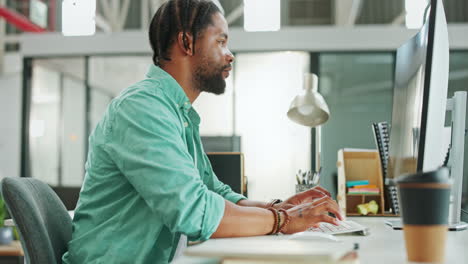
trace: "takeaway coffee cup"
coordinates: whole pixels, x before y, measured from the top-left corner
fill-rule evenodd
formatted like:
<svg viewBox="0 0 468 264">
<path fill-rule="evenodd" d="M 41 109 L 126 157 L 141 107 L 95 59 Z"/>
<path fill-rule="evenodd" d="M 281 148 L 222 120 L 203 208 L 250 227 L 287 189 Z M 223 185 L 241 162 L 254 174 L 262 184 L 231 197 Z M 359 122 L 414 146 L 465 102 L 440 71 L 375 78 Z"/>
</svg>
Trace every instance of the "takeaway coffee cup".
<svg viewBox="0 0 468 264">
<path fill-rule="evenodd" d="M 451 183 L 449 177 L 449 172 L 447 168 L 442 168 L 437 170 L 423 173 L 419 173 L 401 176 L 397 181 L 397 185 L 400 198 L 404 236 L 408 260 L 412 262 L 419 262 L 440 263 L 444 262 L 445 254 L 446 238 L 448 227 L 448 217 L 450 198 L 450 191 Z"/>
</svg>

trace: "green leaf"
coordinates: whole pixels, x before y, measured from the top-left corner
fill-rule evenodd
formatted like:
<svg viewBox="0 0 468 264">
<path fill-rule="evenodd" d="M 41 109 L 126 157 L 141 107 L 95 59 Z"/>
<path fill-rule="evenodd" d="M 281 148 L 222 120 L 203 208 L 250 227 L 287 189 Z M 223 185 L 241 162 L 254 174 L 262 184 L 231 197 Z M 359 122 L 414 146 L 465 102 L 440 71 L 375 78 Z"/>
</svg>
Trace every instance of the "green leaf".
<svg viewBox="0 0 468 264">
<path fill-rule="evenodd" d="M 6 213 L 6 208 L 5 208 L 3 199 L 0 198 L 0 227 L 3 227 L 4 226 L 4 222 Z"/>
</svg>

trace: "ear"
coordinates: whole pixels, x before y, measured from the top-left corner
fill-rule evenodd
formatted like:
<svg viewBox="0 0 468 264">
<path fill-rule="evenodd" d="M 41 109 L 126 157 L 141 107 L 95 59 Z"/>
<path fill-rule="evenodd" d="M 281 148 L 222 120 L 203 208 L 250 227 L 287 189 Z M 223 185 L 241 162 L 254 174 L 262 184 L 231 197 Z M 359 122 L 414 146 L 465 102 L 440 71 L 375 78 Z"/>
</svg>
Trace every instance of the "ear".
<svg viewBox="0 0 468 264">
<path fill-rule="evenodd" d="M 193 38 L 192 34 L 186 32 L 185 34 L 185 38 L 183 32 L 179 32 L 177 36 L 177 45 L 182 52 L 187 55 L 192 56 L 193 54 Z"/>
</svg>

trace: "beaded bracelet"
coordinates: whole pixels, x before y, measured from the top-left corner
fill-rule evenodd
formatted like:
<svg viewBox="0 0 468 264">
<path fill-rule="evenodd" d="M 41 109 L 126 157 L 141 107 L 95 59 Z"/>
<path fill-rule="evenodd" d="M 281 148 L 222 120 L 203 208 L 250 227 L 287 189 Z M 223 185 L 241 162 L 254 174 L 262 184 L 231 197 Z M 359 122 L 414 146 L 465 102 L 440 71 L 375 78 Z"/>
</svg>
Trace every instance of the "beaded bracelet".
<svg viewBox="0 0 468 264">
<path fill-rule="evenodd" d="M 277 212 L 278 221 L 277 225 L 276 234 L 280 232 L 279 231 L 281 227 L 281 215 L 279 211 L 277 209 L 276 214 Z"/>
<path fill-rule="evenodd" d="M 271 207 L 267 208 L 269 210 L 273 213 L 274 221 L 274 223 L 272 231 L 266 235 L 276 234 L 278 232 L 279 226 L 279 222 L 280 222 L 278 217 L 279 213 L 277 210 Z"/>
<path fill-rule="evenodd" d="M 284 222 L 281 226 L 277 231 L 279 233 L 283 231 L 285 227 L 289 224 L 290 220 L 290 216 L 288 215 L 287 211 L 283 209 L 279 209 L 278 214 L 280 214 L 280 212 L 283 212 L 285 216 L 285 218 Z"/>
</svg>

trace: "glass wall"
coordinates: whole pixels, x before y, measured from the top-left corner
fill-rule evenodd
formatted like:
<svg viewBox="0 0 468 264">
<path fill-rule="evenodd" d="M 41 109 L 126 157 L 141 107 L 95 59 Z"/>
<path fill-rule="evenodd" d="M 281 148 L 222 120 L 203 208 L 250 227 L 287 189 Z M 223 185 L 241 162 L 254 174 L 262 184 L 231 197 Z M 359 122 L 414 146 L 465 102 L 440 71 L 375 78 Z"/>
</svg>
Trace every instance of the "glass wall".
<svg viewBox="0 0 468 264">
<path fill-rule="evenodd" d="M 39 64 L 35 62 L 33 74 L 29 137 L 31 168 L 32 177 L 36 177 L 50 184 L 58 184 L 59 172 L 59 140 L 57 140 L 59 134 L 60 104 L 60 94 L 61 90 L 60 85 L 60 74 L 55 71 Z"/>
<path fill-rule="evenodd" d="M 90 115 L 89 134 L 94 129 L 104 113 L 108 105 L 113 98 L 119 95 L 120 92 L 131 85 L 145 78 L 149 66 L 151 62 L 151 56 L 145 56 L 95 56 L 89 57 L 89 70 L 90 102 Z"/>
<path fill-rule="evenodd" d="M 109 102 L 125 88 L 143 78 L 147 71 L 149 63 L 148 56 L 120 56 L 118 57 L 66 58 L 42 59 L 34 59 L 32 64 L 30 117 L 29 154 L 31 176 L 42 180 L 53 186 L 66 186 L 77 187 L 81 186 L 84 176 L 84 168 L 88 135 L 100 120 Z M 89 106 L 89 119 L 87 114 Z"/>
<path fill-rule="evenodd" d="M 336 194 L 337 174 L 337 153 L 340 148 L 376 149 L 375 142 L 371 126 L 373 122 L 391 121 L 393 90 L 394 54 L 390 52 L 385 53 L 327 53 L 319 55 L 319 90 L 324 97 L 330 109 L 330 120 L 322 126 L 322 154 L 321 161 L 323 172 L 320 182 L 332 192 L 330 193 Z"/>
<path fill-rule="evenodd" d="M 40 179 L 54 186 L 80 186 L 84 175 L 84 165 L 86 134 L 85 129 L 85 94 L 86 88 L 84 78 L 85 62 L 84 58 L 64 58 L 62 59 L 39 59 L 33 61 L 31 92 L 29 144 L 30 169 L 32 176 Z"/>
<path fill-rule="evenodd" d="M 66 186 L 77 187 L 81 186 L 83 180 L 88 136 L 100 121 L 108 105 L 121 91 L 144 78 L 152 62 L 150 55 L 133 56 L 96 56 L 77 58 L 65 58 L 33 59 L 31 73 L 31 103 L 29 107 L 30 116 L 29 121 L 30 130 L 29 135 L 29 144 L 26 148 L 29 154 L 30 176 L 40 179 L 53 186 Z M 234 136 L 234 99 L 233 78 L 229 76 L 227 83 L 226 94 L 219 96 L 208 94 L 202 94 L 193 106 L 200 113 L 202 120 L 200 130 L 202 136 L 207 137 L 212 141 L 221 140 Z"/>
<path fill-rule="evenodd" d="M 58 185 L 67 186 L 81 186 L 84 175 L 85 149 L 85 145 L 87 141 L 87 137 L 85 129 L 85 99 L 86 101 L 85 92 L 86 88 L 85 83 L 81 80 L 66 76 L 64 75 L 62 85 L 63 92 L 61 98 L 62 98 L 61 139 L 61 148 L 59 153 L 61 156 L 61 180 Z"/>
</svg>

